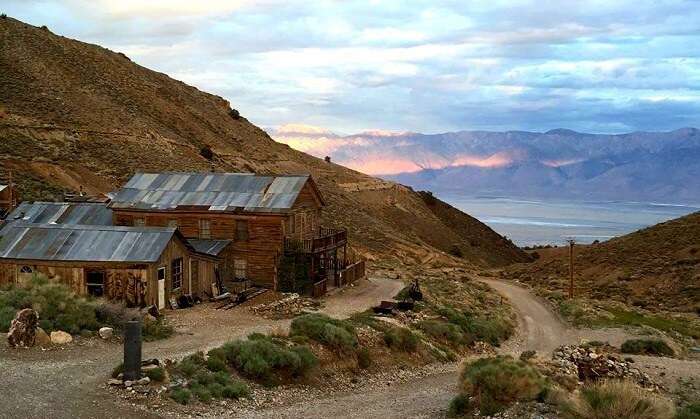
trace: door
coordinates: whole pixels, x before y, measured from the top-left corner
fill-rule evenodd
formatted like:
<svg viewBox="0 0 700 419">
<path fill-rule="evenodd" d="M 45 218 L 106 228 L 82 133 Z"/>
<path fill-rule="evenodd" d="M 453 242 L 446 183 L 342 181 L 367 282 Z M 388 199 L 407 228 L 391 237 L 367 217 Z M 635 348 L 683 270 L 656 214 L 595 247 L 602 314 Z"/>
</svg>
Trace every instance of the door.
<svg viewBox="0 0 700 419">
<path fill-rule="evenodd" d="M 158 287 L 158 309 L 165 309 L 165 284 L 166 268 L 162 267 L 158 269 L 157 281 Z"/>
</svg>

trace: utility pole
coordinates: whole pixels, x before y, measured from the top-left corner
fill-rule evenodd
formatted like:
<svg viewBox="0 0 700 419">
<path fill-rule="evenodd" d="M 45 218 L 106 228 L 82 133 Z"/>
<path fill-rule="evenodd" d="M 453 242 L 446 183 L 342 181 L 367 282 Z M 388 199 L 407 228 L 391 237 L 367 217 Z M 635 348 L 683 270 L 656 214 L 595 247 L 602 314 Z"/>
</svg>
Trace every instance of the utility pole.
<svg viewBox="0 0 700 419">
<path fill-rule="evenodd" d="M 574 299 L 574 251 L 575 239 L 568 239 L 567 241 L 569 245 L 569 273 L 570 277 L 569 292 L 569 299 Z"/>
</svg>

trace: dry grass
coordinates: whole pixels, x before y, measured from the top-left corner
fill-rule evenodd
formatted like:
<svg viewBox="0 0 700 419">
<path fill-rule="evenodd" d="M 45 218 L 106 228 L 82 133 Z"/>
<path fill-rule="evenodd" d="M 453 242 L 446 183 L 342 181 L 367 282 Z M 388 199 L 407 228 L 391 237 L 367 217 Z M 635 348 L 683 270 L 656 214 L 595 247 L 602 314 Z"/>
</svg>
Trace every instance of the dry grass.
<svg viewBox="0 0 700 419">
<path fill-rule="evenodd" d="M 564 400 L 561 404 L 562 417 L 568 419 L 672 419 L 674 415 L 674 408 L 671 402 L 647 391 L 628 381 L 606 381 L 588 385 L 583 388 L 580 393 L 572 399 Z"/>
</svg>

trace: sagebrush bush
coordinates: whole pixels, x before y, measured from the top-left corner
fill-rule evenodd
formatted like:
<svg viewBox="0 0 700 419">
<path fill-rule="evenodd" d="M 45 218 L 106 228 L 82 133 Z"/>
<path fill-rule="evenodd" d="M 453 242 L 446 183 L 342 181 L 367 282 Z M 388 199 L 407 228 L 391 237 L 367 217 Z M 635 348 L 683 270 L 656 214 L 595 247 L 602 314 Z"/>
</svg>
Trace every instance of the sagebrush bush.
<svg viewBox="0 0 700 419">
<path fill-rule="evenodd" d="M 675 418 L 676 419 L 700 419 L 700 402 L 696 403 L 693 403 L 679 410 Z"/>
<path fill-rule="evenodd" d="M 32 308 L 39 314 L 41 327 L 46 331 L 62 330 L 72 334 L 78 334 L 84 329 L 97 330 L 100 325 L 96 317 L 95 304 L 73 293 L 70 288 L 62 284 L 50 283 L 45 276 L 35 275 L 25 287 L 21 287 L 13 285 L 0 291 L 0 331 L 5 332 L 9 330 L 10 323 L 17 311 L 24 308 Z"/>
<path fill-rule="evenodd" d="M 672 419 L 674 415 L 673 405 L 668 401 L 647 391 L 628 381 L 616 381 L 612 380 L 593 383 L 584 387 L 577 396 L 572 399 L 561 402 L 560 410 L 564 418 L 571 419 Z"/>
<path fill-rule="evenodd" d="M 384 338 L 385 342 L 392 350 L 396 350 L 404 352 L 416 352 L 420 338 L 414 332 L 407 328 L 397 327 L 384 332 Z"/>
<path fill-rule="evenodd" d="M 635 354 L 655 355 L 662 356 L 673 356 L 675 351 L 664 341 L 660 339 L 632 339 L 624 342 L 621 346 L 622 353 Z"/>
<path fill-rule="evenodd" d="M 348 353 L 354 351 L 358 344 L 356 332 L 354 327 L 351 323 L 346 321 L 333 319 L 323 314 L 307 314 L 296 318 L 292 321 L 290 329 L 290 336 L 305 336 L 322 344 L 340 352 Z"/>
<path fill-rule="evenodd" d="M 477 340 L 481 340 L 489 343 L 493 345 L 497 345 L 509 338 L 513 331 L 514 326 L 507 319 L 496 317 L 477 316 L 451 308 L 442 308 L 438 312 L 451 323 L 460 327 L 465 334 L 472 337 Z"/>
<path fill-rule="evenodd" d="M 158 368 L 154 368 L 146 370 L 145 369 L 144 375 L 150 379 L 151 381 L 162 382 L 165 380 L 166 374 L 165 369 L 161 367 L 156 367 Z"/>
<path fill-rule="evenodd" d="M 418 327 L 428 335 L 443 342 L 448 342 L 456 345 L 463 344 L 468 344 L 472 343 L 472 339 L 465 334 L 460 327 L 454 324 L 435 320 L 426 320 L 419 323 Z"/>
<path fill-rule="evenodd" d="M 318 364 L 318 360 L 307 346 L 294 346 L 290 347 L 272 338 L 260 335 L 255 335 L 246 340 L 238 340 L 226 343 L 220 350 L 209 354 L 226 360 L 227 364 L 236 369 L 245 376 L 271 384 L 276 383 L 287 377 L 297 377 L 306 375 Z"/>
<path fill-rule="evenodd" d="M 216 358 L 220 360 L 223 355 L 223 351 L 217 350 L 209 351 L 209 357 L 205 358 L 204 354 L 200 352 L 191 355 L 185 358 L 175 366 L 174 373 L 187 379 L 189 388 L 186 389 L 179 386 L 169 392 L 169 396 L 180 403 L 186 404 L 193 395 L 201 402 L 206 403 L 213 399 L 230 398 L 239 398 L 247 396 L 250 392 L 248 386 L 244 383 L 238 380 L 234 380 L 228 372 L 223 370 L 212 372 L 209 368 L 211 359 Z"/>
<path fill-rule="evenodd" d="M 534 368 L 528 364 L 510 357 L 497 356 L 490 358 L 483 358 L 465 366 L 460 377 L 460 396 L 472 399 L 471 407 L 479 410 L 484 415 L 492 415 L 506 408 L 516 402 L 536 400 L 543 397 L 546 393 L 548 386 L 546 379 Z"/>
<path fill-rule="evenodd" d="M 186 388 L 180 387 L 176 387 L 172 389 L 168 394 L 170 398 L 181 404 L 185 405 L 189 403 L 193 394 Z"/>
</svg>

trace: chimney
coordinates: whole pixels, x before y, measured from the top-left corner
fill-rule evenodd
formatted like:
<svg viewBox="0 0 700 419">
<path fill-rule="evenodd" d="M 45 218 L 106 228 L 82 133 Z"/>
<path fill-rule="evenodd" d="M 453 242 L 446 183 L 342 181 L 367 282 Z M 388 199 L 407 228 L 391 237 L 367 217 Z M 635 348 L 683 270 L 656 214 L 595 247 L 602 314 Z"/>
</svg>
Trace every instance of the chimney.
<svg viewBox="0 0 700 419">
<path fill-rule="evenodd" d="M 330 164 L 331 162 L 331 157 L 329 156 L 327 156 L 324 158 L 325 162 Z"/>
</svg>

